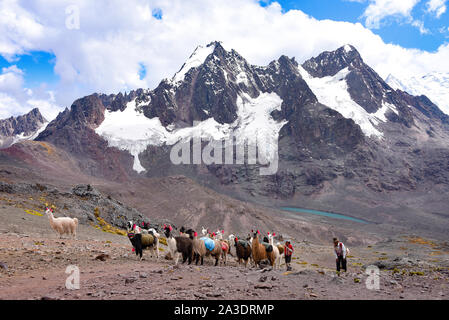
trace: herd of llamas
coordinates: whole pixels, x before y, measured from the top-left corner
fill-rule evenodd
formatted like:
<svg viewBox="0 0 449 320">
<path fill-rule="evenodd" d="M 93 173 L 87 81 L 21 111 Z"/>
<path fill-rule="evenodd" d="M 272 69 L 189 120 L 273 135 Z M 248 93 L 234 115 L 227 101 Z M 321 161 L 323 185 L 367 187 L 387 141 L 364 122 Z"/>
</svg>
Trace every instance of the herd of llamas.
<svg viewBox="0 0 449 320">
<path fill-rule="evenodd" d="M 169 252 L 167 256 L 174 260 L 176 266 L 182 255 L 182 263 L 188 262 L 190 265 L 194 260 L 197 265 L 201 260 L 201 265 L 203 265 L 205 257 L 212 257 L 215 261 L 215 267 L 219 264 L 221 259 L 223 264 L 227 263 L 228 255 L 235 257 L 238 263 L 247 266 L 250 261 L 256 266 L 265 261 L 275 269 L 280 267 L 284 253 L 284 246 L 279 243 L 274 244 L 275 233 L 270 233 L 261 241 L 259 240 L 260 232 L 252 230 L 250 234 L 246 238 L 242 239 L 231 233 L 227 239 L 223 239 L 224 235 L 224 230 L 212 232 L 202 226 L 202 236 L 198 238 L 198 233 L 192 229 L 180 228 L 178 237 L 173 235 L 174 228 L 170 225 L 164 225 L 162 229 L 166 238 L 166 242 Z M 127 222 L 127 234 L 136 255 L 142 260 L 143 258 L 143 250 L 148 248 L 153 258 L 153 253 L 159 261 L 159 253 L 160 235 L 157 230 L 144 224 L 140 227 L 131 221 Z M 78 218 L 63 217 L 55 218 L 51 208 L 46 208 L 46 215 L 48 216 L 51 228 L 61 237 L 66 234 L 76 239 L 76 233 L 78 225 Z"/>
</svg>

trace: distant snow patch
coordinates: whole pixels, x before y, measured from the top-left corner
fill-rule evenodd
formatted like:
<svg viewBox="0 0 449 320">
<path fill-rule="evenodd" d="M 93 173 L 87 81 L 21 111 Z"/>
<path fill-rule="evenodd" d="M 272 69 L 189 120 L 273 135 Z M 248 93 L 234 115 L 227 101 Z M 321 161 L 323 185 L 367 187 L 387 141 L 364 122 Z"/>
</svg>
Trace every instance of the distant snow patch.
<svg viewBox="0 0 449 320">
<path fill-rule="evenodd" d="M 16 136 L 15 135 L 13 144 L 20 142 L 20 141 L 33 140 L 37 138 L 41 132 L 43 132 L 47 127 L 49 123 L 50 122 L 44 122 L 40 128 L 30 135 L 26 136 L 23 132 Z"/>
<path fill-rule="evenodd" d="M 46 129 L 50 122 L 47 122 L 43 123 L 41 127 L 33 134 L 27 137 L 24 138 L 27 140 L 35 140 L 39 135 L 41 133 Z"/>
<path fill-rule="evenodd" d="M 241 72 L 237 75 L 236 79 L 236 83 L 238 84 L 243 83 L 248 86 L 249 84 L 248 78 L 245 72 Z"/>
<path fill-rule="evenodd" d="M 43 123 L 39 129 L 38 129 L 33 133 L 29 135 L 25 135 L 25 133 L 23 132 L 17 135 L 11 137 L 1 138 L 0 139 L 0 148 L 6 148 L 11 146 L 22 141 L 31 141 L 36 139 L 39 135 L 42 132 L 46 129 L 49 123 L 50 122 L 47 122 Z"/>
<path fill-rule="evenodd" d="M 385 80 L 392 88 L 401 90 L 415 96 L 424 95 L 426 96 L 441 109 L 444 113 L 449 115 L 449 73 L 444 73 L 434 72 L 421 77 L 399 78 L 390 74 Z"/>
</svg>

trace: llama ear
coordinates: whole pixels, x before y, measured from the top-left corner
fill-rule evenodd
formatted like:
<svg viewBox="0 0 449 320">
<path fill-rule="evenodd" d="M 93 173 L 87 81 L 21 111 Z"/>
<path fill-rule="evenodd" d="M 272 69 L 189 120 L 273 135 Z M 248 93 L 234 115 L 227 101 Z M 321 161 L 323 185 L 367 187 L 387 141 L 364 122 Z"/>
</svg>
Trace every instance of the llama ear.
<svg viewBox="0 0 449 320">
<path fill-rule="evenodd" d="M 224 234 L 224 230 L 222 230 L 221 233 Z"/>
<path fill-rule="evenodd" d="M 257 230 L 257 233 L 260 234 L 260 232 L 261 231 Z"/>
<path fill-rule="evenodd" d="M 269 235 L 270 235 L 270 232 L 266 233 Z"/>
<path fill-rule="evenodd" d="M 169 226 L 169 230 L 172 231 L 173 230 L 170 224 Z"/>
<path fill-rule="evenodd" d="M 274 234 L 273 232 L 273 236 L 276 236 L 275 232 Z"/>
</svg>

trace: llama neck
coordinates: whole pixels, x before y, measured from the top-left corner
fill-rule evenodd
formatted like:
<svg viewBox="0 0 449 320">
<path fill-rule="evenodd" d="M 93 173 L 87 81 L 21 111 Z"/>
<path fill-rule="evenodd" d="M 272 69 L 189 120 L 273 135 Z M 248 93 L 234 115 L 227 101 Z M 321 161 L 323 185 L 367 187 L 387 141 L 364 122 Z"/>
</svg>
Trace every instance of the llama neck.
<svg viewBox="0 0 449 320">
<path fill-rule="evenodd" d="M 53 221 L 54 219 L 54 217 L 52 213 L 50 212 L 48 212 L 48 216 L 50 221 Z"/>
<path fill-rule="evenodd" d="M 255 236 L 253 239 L 253 243 L 258 244 L 259 244 L 258 236 Z"/>
<path fill-rule="evenodd" d="M 252 244 L 252 250 L 253 258 L 257 260 L 260 255 L 259 250 L 259 243 L 258 238 L 256 235 L 253 239 Z"/>
<path fill-rule="evenodd" d="M 54 224 L 55 219 L 52 213 L 50 211 L 48 214 L 50 225 L 53 226 Z"/>
</svg>

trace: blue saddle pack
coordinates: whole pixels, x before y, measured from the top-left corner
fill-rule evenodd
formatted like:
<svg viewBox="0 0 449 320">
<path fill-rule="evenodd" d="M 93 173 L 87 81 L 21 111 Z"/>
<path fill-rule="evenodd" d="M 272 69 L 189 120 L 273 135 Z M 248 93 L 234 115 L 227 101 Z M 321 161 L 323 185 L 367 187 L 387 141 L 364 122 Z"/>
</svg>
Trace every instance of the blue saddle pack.
<svg viewBox="0 0 449 320">
<path fill-rule="evenodd" d="M 215 242 L 214 240 L 207 237 L 204 237 L 200 238 L 200 240 L 204 241 L 206 249 L 209 251 L 212 251 L 213 250 L 215 246 Z"/>
</svg>

